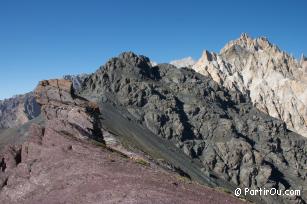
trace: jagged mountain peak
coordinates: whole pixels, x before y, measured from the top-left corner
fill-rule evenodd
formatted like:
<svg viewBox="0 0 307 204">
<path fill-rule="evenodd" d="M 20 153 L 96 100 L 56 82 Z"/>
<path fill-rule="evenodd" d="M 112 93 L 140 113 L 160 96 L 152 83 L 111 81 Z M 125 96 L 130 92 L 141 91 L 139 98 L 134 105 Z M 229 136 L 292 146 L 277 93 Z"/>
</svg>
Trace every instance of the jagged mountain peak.
<svg viewBox="0 0 307 204">
<path fill-rule="evenodd" d="M 302 135 L 307 136 L 307 82 L 307 59 L 302 55 L 300 62 L 292 56 L 281 50 L 264 37 L 252 38 L 244 33 L 238 39 L 231 41 L 221 50 L 220 54 L 206 51 L 199 60 L 193 67 L 194 70 L 204 75 L 209 76 L 215 81 L 227 88 L 239 90 L 250 97 L 256 107 L 266 113 L 274 117 L 279 118 L 286 122 L 289 129 L 293 130 Z"/>
<path fill-rule="evenodd" d="M 204 59 L 209 61 L 216 60 L 216 55 L 213 53 L 207 50 L 204 50 L 202 54 L 201 59 Z"/>
<path fill-rule="evenodd" d="M 223 47 L 220 53 L 225 53 L 230 49 L 234 47 L 240 46 L 240 47 L 249 51 L 254 52 L 268 50 L 280 51 L 280 49 L 275 45 L 270 42 L 267 37 L 262 36 L 257 38 L 253 38 L 249 35 L 246 33 L 242 33 L 240 37 L 238 39 L 230 41 L 229 44 L 228 42 L 224 48 Z"/>
<path fill-rule="evenodd" d="M 122 53 L 118 55 L 118 57 L 113 58 L 107 62 L 106 66 L 107 66 L 114 63 L 113 62 L 117 63 L 121 62 L 134 67 L 144 68 L 148 68 L 151 67 L 150 59 L 149 58 L 142 55 L 138 55 L 133 52 L 129 51 L 127 52 L 122 52 Z"/>
<path fill-rule="evenodd" d="M 152 64 L 149 58 L 141 55 L 138 55 L 132 52 L 123 52 L 116 57 L 112 58 L 102 66 L 100 68 L 96 73 L 98 72 L 98 76 L 104 70 L 108 70 L 112 75 L 111 77 L 118 74 L 119 73 L 126 75 L 132 76 L 132 75 L 136 78 L 150 77 L 152 70 Z"/>
</svg>

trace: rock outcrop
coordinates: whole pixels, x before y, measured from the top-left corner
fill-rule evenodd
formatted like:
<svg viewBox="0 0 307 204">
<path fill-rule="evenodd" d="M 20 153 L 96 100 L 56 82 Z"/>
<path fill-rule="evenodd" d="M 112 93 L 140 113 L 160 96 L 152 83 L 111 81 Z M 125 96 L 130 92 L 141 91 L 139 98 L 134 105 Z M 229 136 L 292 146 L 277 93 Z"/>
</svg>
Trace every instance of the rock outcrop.
<svg viewBox="0 0 307 204">
<path fill-rule="evenodd" d="M 86 80 L 81 95 L 100 104 L 109 103 L 130 113 L 127 119 L 137 121 L 153 133 L 166 141 L 170 141 L 179 148 L 187 155 L 202 162 L 202 170 L 204 175 L 221 178 L 227 183 L 238 186 L 256 189 L 260 187 L 283 189 L 302 189 L 302 197 L 278 197 L 262 196 L 263 201 L 270 203 L 277 200 L 282 203 L 306 201 L 307 158 L 306 139 L 288 130 L 284 122 L 271 117 L 255 108 L 251 102 L 240 92 L 235 90 L 228 90 L 214 81 L 209 77 L 204 76 L 190 69 L 177 69 L 174 65 L 162 64 L 152 67 L 148 58 L 128 52 L 112 59 L 93 74 Z M 215 57 L 208 53 L 207 57 L 210 59 Z"/>
<path fill-rule="evenodd" d="M 24 124 L 40 115 L 41 109 L 40 105 L 36 101 L 33 92 L 32 92 L 16 96 L 11 98 L 0 101 L 0 129 L 4 129 L 8 128 L 17 127 Z M 83 82 L 88 76 L 87 74 L 81 74 L 79 75 L 67 75 L 63 76 L 63 80 L 64 79 L 72 81 L 73 88 L 76 92 L 80 89 Z"/>
<path fill-rule="evenodd" d="M 32 119 L 36 117 L 40 114 L 40 107 L 36 102 L 33 93 L 27 93 L 27 94 L 15 96 L 15 97 L 1 101 L 0 102 L 0 129 L 7 128 L 9 128 L 23 124 Z"/>
<path fill-rule="evenodd" d="M 102 134 L 101 129 L 99 126 L 99 109 L 95 104 L 88 101 L 75 95 L 74 96 L 74 91 L 72 86 L 72 82 L 68 80 L 56 80 L 51 80 L 41 81 L 37 87 L 35 91 L 36 99 L 38 103 L 42 106 L 42 111 L 44 114 L 47 125 L 46 126 L 51 128 L 55 131 L 81 138 L 92 138 L 96 140 L 102 141 Z"/>
<path fill-rule="evenodd" d="M 273 117 L 278 118 L 286 122 L 288 129 L 292 130 L 304 136 L 307 136 L 307 77 L 306 60 L 303 56 L 300 62 L 281 50 L 276 46 L 272 44 L 264 37 L 253 39 L 246 34 L 242 34 L 240 38 L 230 42 L 223 48 L 219 54 L 213 52 L 205 51 L 200 59 L 192 68 L 201 74 L 208 76 L 221 85 L 231 90 L 238 90 L 250 98 L 255 107 Z"/>
</svg>

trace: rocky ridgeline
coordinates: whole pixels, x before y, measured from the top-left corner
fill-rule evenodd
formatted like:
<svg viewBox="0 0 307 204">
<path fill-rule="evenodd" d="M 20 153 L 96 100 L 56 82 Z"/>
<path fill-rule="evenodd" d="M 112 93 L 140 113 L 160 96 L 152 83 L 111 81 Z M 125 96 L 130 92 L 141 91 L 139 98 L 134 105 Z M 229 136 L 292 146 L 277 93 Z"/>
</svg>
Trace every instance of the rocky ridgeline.
<svg viewBox="0 0 307 204">
<path fill-rule="evenodd" d="M 11 98 L 0 101 L 0 129 L 10 128 L 20 126 L 40 115 L 41 109 L 40 105 L 36 102 L 34 94 L 31 92 L 25 94 L 16 96 Z M 64 79 L 72 81 L 73 90 L 77 91 L 79 90 L 83 82 L 88 75 L 86 74 L 82 74 L 78 75 L 66 75 L 62 78 Z"/>
<path fill-rule="evenodd" d="M 202 56 L 192 68 L 205 76 L 209 76 L 216 82 L 231 90 L 239 90 L 250 98 L 255 107 L 273 117 L 278 118 L 286 122 L 288 128 L 304 136 L 307 136 L 307 68 L 306 58 L 303 56 L 299 62 L 291 56 L 281 50 L 276 46 L 272 44 L 264 37 L 253 39 L 246 34 L 242 34 L 240 38 L 230 42 L 223 48 L 219 54 L 213 52 L 205 51 Z"/>
<path fill-rule="evenodd" d="M 81 95 L 100 104 L 109 102 L 124 108 L 134 117 L 129 119 L 137 121 L 156 135 L 170 141 L 192 158 L 201 160 L 204 174 L 222 179 L 237 186 L 255 188 L 264 187 L 268 188 L 273 187 L 280 189 L 303 189 L 302 198 L 298 197 L 286 198 L 273 198 L 283 200 L 279 202 L 298 202 L 302 199 L 306 200 L 307 178 L 307 150 L 306 139 L 288 130 L 284 122 L 271 117 L 255 108 L 251 102 L 238 91 L 225 89 L 209 77 L 204 76 L 190 69 L 178 69 L 174 66 L 167 64 L 162 64 L 152 67 L 148 58 L 128 52 L 112 59 L 93 74 L 86 80 Z M 267 202 L 272 202 L 271 198 L 264 196 L 263 199 Z"/>
</svg>

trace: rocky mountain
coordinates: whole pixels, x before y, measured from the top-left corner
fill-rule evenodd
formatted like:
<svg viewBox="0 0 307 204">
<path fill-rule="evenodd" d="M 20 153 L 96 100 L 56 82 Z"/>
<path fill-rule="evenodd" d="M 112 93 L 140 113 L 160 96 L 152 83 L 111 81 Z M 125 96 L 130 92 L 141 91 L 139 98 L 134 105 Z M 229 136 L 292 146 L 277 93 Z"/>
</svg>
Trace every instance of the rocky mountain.
<svg viewBox="0 0 307 204">
<path fill-rule="evenodd" d="M 71 81 L 63 80 L 50 80 L 40 82 L 35 91 L 37 101 L 42 107 L 45 123 L 43 124 L 32 123 L 25 131 L 29 136 L 22 144 L 6 146 L 0 153 L 2 159 L 0 165 L 0 203 L 27 203 L 31 204 L 42 203 L 151 203 L 190 203 L 194 204 L 205 203 L 245 203 L 228 195 L 200 185 L 178 176 L 156 165 L 146 158 L 130 158 L 126 155 L 109 148 L 105 144 L 105 137 L 113 134 L 101 126 L 100 118 L 101 114 L 99 108 L 96 104 L 74 94 Z"/>
<path fill-rule="evenodd" d="M 246 34 L 242 34 L 240 38 L 230 42 L 218 53 L 204 51 L 203 55 L 193 67 L 193 69 L 202 74 L 210 77 L 219 84 L 231 90 L 239 90 L 245 95 L 250 98 L 255 107 L 273 117 L 283 120 L 287 125 L 288 129 L 292 130 L 304 136 L 307 136 L 307 78 L 306 59 L 303 55 L 300 62 L 271 43 L 264 37 L 253 39 Z"/>
<path fill-rule="evenodd" d="M 284 122 L 269 116 L 256 108 L 242 93 L 236 90 L 228 90 L 211 79 L 190 69 L 178 69 L 174 66 L 167 64 L 162 64 L 152 67 L 148 58 L 130 53 L 124 53 L 112 59 L 88 78 L 79 94 L 83 97 L 98 104 L 100 108 L 103 120 L 102 124 L 106 125 L 108 129 L 124 138 L 134 139 L 138 145 L 151 155 L 157 154 L 170 164 L 179 168 L 192 179 L 210 186 L 220 186 L 232 190 L 235 186 L 248 187 L 255 189 L 261 187 L 283 189 L 302 189 L 302 196 L 289 198 L 264 196 L 259 198 L 254 197 L 250 199 L 258 199 L 268 203 L 275 201 L 282 203 L 297 202 L 304 202 L 307 188 L 305 180 L 307 175 L 306 167 L 307 153 L 306 139 L 288 130 Z M 180 151 L 175 154 L 168 150 L 174 147 Z M 180 152 L 184 153 L 189 158 L 184 157 Z"/>
<path fill-rule="evenodd" d="M 36 117 L 40 114 L 40 107 L 36 102 L 33 93 L 26 93 L 28 94 L 20 95 L 16 96 L 9 99 L 6 99 L 2 101 L 0 101 L 0 129 L 13 127 L 18 125 L 23 124 L 32 119 Z"/>
<path fill-rule="evenodd" d="M 76 90 L 69 80 L 49 80 L 40 82 L 34 92 L 35 100 L 41 105 L 42 114 L 39 121 L 31 120 L 16 130 L 0 131 L 1 157 L 0 186 L 0 201 L 7 203 L 41 203 L 45 200 L 50 201 L 56 199 L 73 203 L 84 202 L 94 203 L 103 200 L 113 203 L 118 201 L 159 203 L 165 199 L 165 203 L 175 203 L 180 199 L 183 203 L 224 202 L 236 203 L 240 201 L 210 189 L 204 188 L 198 184 L 230 192 L 238 187 L 254 189 L 263 188 L 290 189 L 301 190 L 301 196 L 247 196 L 243 198 L 256 203 L 307 203 L 307 139 L 288 129 L 285 123 L 281 120 L 270 116 L 256 107 L 248 89 L 240 89 L 239 84 L 245 81 L 234 81 L 230 88 L 218 81 L 213 74 L 208 77 L 189 68 L 179 68 L 170 64 L 152 65 L 149 58 L 129 52 L 125 52 L 111 59 L 94 73 L 86 77 L 80 88 Z M 212 62 L 215 55 L 205 51 L 208 61 Z M 189 186 L 175 179 L 176 175 L 191 185 Z M 207 201 L 208 196 L 218 196 L 218 200 Z M 184 197 L 174 193 L 174 185 L 178 190 Z M 226 49 L 225 56 L 233 56 Z M 216 62 L 223 58 L 216 54 Z M 290 71 L 281 73 L 290 77 Z M 265 46 L 264 42 L 258 39 L 260 45 Z M 14 142 L 6 138 L 14 136 Z M 232 65 L 225 63 L 225 69 Z M 249 38 L 243 34 L 242 39 Z M 298 63 L 293 59 L 292 64 Z"/>
<path fill-rule="evenodd" d="M 197 62 L 191 57 L 187 57 L 182 59 L 170 61 L 170 65 L 171 64 L 179 68 L 184 67 L 191 67 Z"/>
</svg>

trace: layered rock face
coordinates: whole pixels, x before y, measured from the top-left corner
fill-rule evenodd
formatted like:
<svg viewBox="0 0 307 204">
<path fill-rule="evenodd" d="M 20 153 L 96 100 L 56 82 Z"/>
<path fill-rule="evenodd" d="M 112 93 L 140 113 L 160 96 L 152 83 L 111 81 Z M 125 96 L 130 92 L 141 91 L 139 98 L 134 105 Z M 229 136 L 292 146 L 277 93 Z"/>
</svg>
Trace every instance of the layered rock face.
<svg viewBox="0 0 307 204">
<path fill-rule="evenodd" d="M 42 106 L 42 112 L 44 113 L 45 119 L 47 122 L 47 127 L 53 128 L 56 127 L 55 131 L 62 133 L 71 135 L 78 138 L 92 138 L 96 140 L 102 140 L 102 134 L 101 130 L 99 126 L 99 109 L 95 104 L 88 101 L 82 98 L 75 96 L 71 81 L 65 80 L 51 80 L 41 81 L 35 91 L 36 99 L 38 103 Z"/>
<path fill-rule="evenodd" d="M 288 130 L 284 122 L 271 117 L 255 108 L 251 102 L 239 91 L 226 89 L 208 77 L 202 75 L 190 69 L 178 69 L 174 66 L 166 64 L 160 64 L 153 67 L 148 58 L 128 52 L 112 59 L 93 74 L 86 80 L 81 95 L 100 104 L 111 103 L 130 113 L 129 120 L 135 120 L 156 135 L 170 141 L 190 157 L 201 161 L 203 174 L 208 176 L 222 178 L 225 183 L 229 183 L 235 186 L 247 187 L 255 189 L 261 187 L 283 189 L 302 189 L 302 197 L 277 197 L 263 196 L 263 202 L 270 202 L 277 201 L 283 203 L 302 202 L 307 199 L 306 195 L 307 163 L 307 150 L 306 139 Z M 211 60 L 215 56 L 209 55 Z"/>
<path fill-rule="evenodd" d="M 231 90 L 238 90 L 250 98 L 255 107 L 273 117 L 278 118 L 286 122 L 288 129 L 292 130 L 304 136 L 307 136 L 307 77 L 306 60 L 304 56 L 298 63 L 293 57 L 282 51 L 276 46 L 270 43 L 267 39 L 262 37 L 253 39 L 246 34 L 242 34 L 240 38 L 230 42 L 223 48 L 219 54 L 207 51 L 205 51 L 200 59 L 192 68 L 205 76 L 209 76 L 216 82 Z"/>
<path fill-rule="evenodd" d="M 40 114 L 40 107 L 36 102 L 33 93 L 29 93 L 27 94 L 18 96 L 0 101 L 0 129 L 13 127 L 24 123 L 36 117 Z"/>
<path fill-rule="evenodd" d="M 22 203 L 29 204 L 44 203 L 48 204 L 56 203 L 171 203 L 243 203 L 243 202 L 223 193 L 203 187 L 197 184 L 180 180 L 176 176 L 157 167 L 151 166 L 147 163 L 136 162 L 123 155 L 106 148 L 102 143 L 93 142 L 90 138 L 103 142 L 103 135 L 112 134 L 101 128 L 99 119 L 100 111 L 95 104 L 75 95 L 72 88 L 72 82 L 65 80 L 49 80 L 40 82 L 35 91 L 37 102 L 42 105 L 42 110 L 45 121 L 44 125 L 33 124 L 29 129 L 29 137 L 23 144 L 13 146 L 9 145 L 0 151 L 0 202 L 13 204 Z"/>
</svg>

